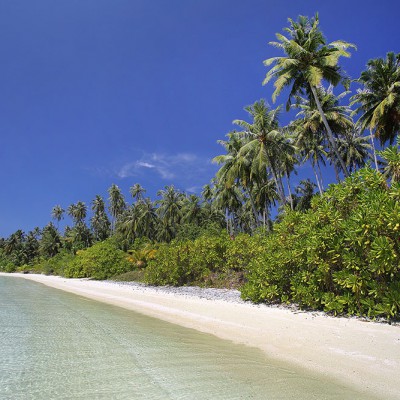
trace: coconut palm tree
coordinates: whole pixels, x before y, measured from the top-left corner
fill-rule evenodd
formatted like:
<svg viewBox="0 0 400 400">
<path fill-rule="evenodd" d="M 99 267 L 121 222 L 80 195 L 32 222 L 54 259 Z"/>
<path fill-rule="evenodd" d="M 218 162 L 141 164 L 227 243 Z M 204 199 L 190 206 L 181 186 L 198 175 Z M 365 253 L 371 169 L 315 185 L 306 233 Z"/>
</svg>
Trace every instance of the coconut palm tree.
<svg viewBox="0 0 400 400">
<path fill-rule="evenodd" d="M 215 206 L 225 211 L 225 215 L 226 227 L 227 232 L 232 235 L 235 230 L 234 216 L 242 206 L 243 202 L 243 195 L 236 185 L 229 187 L 223 183 L 222 184 L 216 183 L 215 200 Z"/>
<path fill-rule="evenodd" d="M 139 183 L 135 183 L 130 189 L 130 193 L 134 200 L 135 198 L 137 202 L 142 201 L 143 201 L 144 198 L 143 195 L 146 191 Z"/>
<path fill-rule="evenodd" d="M 168 226 L 175 233 L 177 226 L 180 222 L 182 217 L 182 200 L 183 196 L 182 193 L 175 189 L 173 185 L 169 186 L 165 186 L 164 190 L 159 190 L 156 194 L 162 198 L 156 201 L 159 206 L 157 211 L 160 219 L 164 221 L 164 226 Z"/>
<path fill-rule="evenodd" d="M 63 218 L 65 211 L 60 205 L 57 205 L 53 207 L 51 215 L 53 219 L 57 221 L 57 228 L 59 224 L 59 223 Z"/>
<path fill-rule="evenodd" d="M 154 203 L 149 198 L 145 198 L 138 203 L 135 207 L 137 210 L 138 218 L 137 225 L 138 235 L 145 236 L 153 240 L 156 236 L 158 221 L 157 210 Z"/>
<path fill-rule="evenodd" d="M 280 110 L 280 106 L 276 109 L 270 109 L 264 100 L 262 99 L 245 108 L 252 118 L 252 123 L 241 120 L 236 120 L 233 122 L 244 130 L 237 132 L 238 136 L 244 139 L 244 144 L 239 151 L 238 156 L 250 161 L 250 178 L 262 176 L 266 178 L 270 172 L 276 185 L 279 197 L 282 204 L 287 203 L 281 178 L 284 171 L 282 169 L 282 156 L 291 152 L 293 147 L 284 135 L 279 127 L 278 117 Z"/>
<path fill-rule="evenodd" d="M 110 234 L 111 224 L 109 220 L 108 216 L 106 212 L 106 207 L 104 199 L 100 195 L 96 195 L 95 199 L 92 202 L 91 208 L 93 212 L 93 214 L 90 220 L 90 224 L 93 232 L 94 238 L 97 241 L 102 241 L 108 238 Z"/>
<path fill-rule="evenodd" d="M 380 142 L 383 146 L 387 141 L 391 146 L 400 130 L 400 54 L 390 52 L 386 54 L 386 59 L 379 58 L 368 61 L 366 70 L 362 72 L 357 81 L 365 87 L 358 91 L 351 99 L 351 105 L 360 104 L 358 108 L 354 111 L 354 114 L 362 113 L 357 123 L 362 130 L 370 130 Z"/>
<path fill-rule="evenodd" d="M 341 158 L 331 129 L 322 108 L 317 91 L 323 80 L 336 87 L 341 82 L 347 84 L 347 80 L 338 64 L 340 56 L 349 57 L 348 49 L 356 46 L 343 41 L 336 41 L 328 44 L 319 27 L 319 19 L 317 13 L 313 19 L 301 15 L 297 22 L 289 19 L 290 27 L 284 29 L 289 37 L 280 34 L 276 34 L 278 41 L 269 43 L 284 51 L 287 56 L 270 58 L 264 61 L 264 65 L 268 67 L 273 65 L 266 75 L 263 84 L 267 84 L 270 80 L 275 79 L 275 90 L 272 97 L 274 102 L 284 87 L 291 87 L 286 107 L 290 108 L 292 97 L 306 93 L 310 99 L 314 101 L 323 121 L 331 147 L 341 166 L 344 174 L 349 176 L 344 162 Z"/>
<path fill-rule="evenodd" d="M 192 195 L 187 196 L 183 199 L 182 212 L 182 223 L 194 224 L 199 225 L 201 221 L 202 213 L 202 209 L 199 196 L 194 194 L 190 194 Z"/>
<path fill-rule="evenodd" d="M 316 187 L 316 185 L 308 179 L 300 181 L 300 183 L 296 188 L 296 194 L 301 195 L 297 197 L 296 201 L 296 205 L 295 209 L 300 211 L 304 211 L 308 210 L 311 206 L 311 200 L 314 195 L 314 190 Z"/>
<path fill-rule="evenodd" d="M 39 246 L 39 251 L 41 255 L 47 258 L 54 257 L 60 250 L 62 246 L 60 236 L 55 226 L 51 223 L 44 227 L 42 233 L 42 237 Z"/>
<path fill-rule="evenodd" d="M 113 184 L 108 190 L 109 196 L 109 210 L 112 217 L 111 229 L 114 233 L 116 222 L 122 214 L 126 208 L 125 200 L 120 188 L 117 185 Z"/>
<path fill-rule="evenodd" d="M 397 141 L 397 146 L 389 146 L 384 150 L 378 153 L 383 158 L 384 162 L 384 174 L 386 178 L 390 178 L 393 183 L 400 182 L 400 139 L 398 136 Z"/>
<path fill-rule="evenodd" d="M 358 131 L 354 129 L 346 133 L 343 137 L 339 139 L 339 151 L 342 157 L 346 164 L 346 166 L 350 172 L 354 172 L 359 168 L 365 165 L 365 161 L 370 154 L 371 146 L 368 142 L 370 140 L 366 137 L 361 135 Z"/>
<path fill-rule="evenodd" d="M 301 153 L 301 147 L 305 145 L 307 150 L 311 147 L 314 159 L 320 159 L 324 156 L 331 159 L 337 176 L 339 176 L 339 170 L 342 170 L 341 164 L 335 156 L 329 140 L 323 120 L 315 102 L 306 97 L 296 96 L 296 102 L 291 106 L 301 110 L 295 115 L 298 119 L 290 125 L 290 129 L 293 133 L 295 137 L 295 142 Z M 322 87 L 318 87 L 316 91 L 323 111 L 326 119 L 333 132 L 336 141 L 340 141 L 340 138 L 346 137 L 347 133 L 355 128 L 351 116 L 351 109 L 347 106 L 340 105 L 340 101 L 350 92 L 344 92 L 336 96 L 333 92 L 333 88 L 331 85 L 327 90 Z M 319 170 L 319 163 L 314 163 L 313 168 L 315 172 L 315 164 Z M 339 153 L 343 162 L 343 156 Z"/>
<path fill-rule="evenodd" d="M 85 218 L 86 218 L 87 212 L 87 207 L 85 203 L 79 200 L 76 204 L 72 204 L 68 207 L 67 212 L 67 213 L 73 220 L 75 225 L 79 224 L 77 223 L 82 223 Z"/>
<path fill-rule="evenodd" d="M 240 137 L 241 133 L 234 131 L 227 134 L 228 139 L 227 141 L 219 140 L 218 143 L 222 145 L 227 152 L 227 154 L 214 157 L 213 162 L 222 165 L 216 175 L 219 184 L 225 184 L 228 188 L 238 183 L 246 192 L 249 198 L 252 208 L 255 220 L 258 221 L 258 217 L 253 198 L 252 191 L 255 177 L 252 176 L 251 168 L 252 160 L 247 155 L 243 155 L 240 151 L 241 149 L 248 140 L 248 138 Z M 266 170 L 262 172 L 266 174 Z"/>
<path fill-rule="evenodd" d="M 292 133 L 297 150 L 300 157 L 300 164 L 309 161 L 313 170 L 320 194 L 322 195 L 324 190 L 320 164 L 325 165 L 325 157 L 326 159 L 328 154 L 324 148 L 324 137 L 320 134 L 315 134 L 308 125 L 304 119 L 297 119 L 290 124 L 289 128 Z"/>
</svg>

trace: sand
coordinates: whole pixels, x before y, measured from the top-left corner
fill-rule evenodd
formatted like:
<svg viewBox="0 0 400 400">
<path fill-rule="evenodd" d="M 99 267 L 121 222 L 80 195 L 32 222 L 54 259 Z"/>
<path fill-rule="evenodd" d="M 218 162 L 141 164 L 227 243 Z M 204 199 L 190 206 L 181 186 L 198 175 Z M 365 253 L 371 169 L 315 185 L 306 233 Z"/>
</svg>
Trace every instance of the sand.
<svg viewBox="0 0 400 400">
<path fill-rule="evenodd" d="M 385 399 L 400 399 L 400 326 L 364 321 L 354 318 L 335 318 L 319 313 L 296 312 L 287 309 L 219 300 L 209 300 L 193 296 L 165 292 L 147 287 L 134 287 L 117 283 L 79 279 L 67 279 L 59 277 L 39 275 L 11 274 L 59 289 L 99 301 L 115 305 L 222 338 L 262 349 L 270 357 L 295 364 L 312 371 L 341 381 L 367 393 L 377 395 Z"/>
</svg>

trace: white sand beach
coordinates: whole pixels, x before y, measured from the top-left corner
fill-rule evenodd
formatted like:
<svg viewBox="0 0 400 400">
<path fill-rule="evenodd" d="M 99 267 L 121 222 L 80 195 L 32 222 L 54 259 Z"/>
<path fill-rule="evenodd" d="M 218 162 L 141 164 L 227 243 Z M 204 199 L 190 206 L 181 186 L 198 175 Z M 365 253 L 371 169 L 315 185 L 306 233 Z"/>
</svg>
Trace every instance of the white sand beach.
<svg viewBox="0 0 400 400">
<path fill-rule="evenodd" d="M 365 393 L 376 394 L 385 399 L 400 399 L 400 326 L 364 321 L 353 318 L 336 318 L 327 316 L 322 313 L 297 312 L 281 308 L 222 300 L 211 300 L 185 294 L 173 293 L 149 287 L 132 286 L 118 283 L 77 279 L 67 279 L 59 277 L 39 275 L 12 274 L 12 275 L 39 282 L 48 286 L 135 311 L 186 327 L 212 334 L 221 338 L 262 349 L 270 357 L 286 361 L 336 379 L 365 391 Z"/>
</svg>

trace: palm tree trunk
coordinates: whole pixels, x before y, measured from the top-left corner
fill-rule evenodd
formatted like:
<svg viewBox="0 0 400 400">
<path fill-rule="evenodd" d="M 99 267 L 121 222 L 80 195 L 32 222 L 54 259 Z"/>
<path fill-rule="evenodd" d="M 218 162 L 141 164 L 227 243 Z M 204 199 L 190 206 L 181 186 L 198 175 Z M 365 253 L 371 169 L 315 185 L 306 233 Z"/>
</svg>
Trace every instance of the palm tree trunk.
<svg viewBox="0 0 400 400">
<path fill-rule="evenodd" d="M 323 193 L 322 187 L 320 182 L 319 177 L 315 168 L 315 166 L 311 161 L 312 168 L 315 175 L 318 188 L 321 195 L 322 197 Z"/>
<path fill-rule="evenodd" d="M 292 193 L 291 189 L 290 182 L 289 174 L 288 173 L 286 174 L 287 180 L 287 185 L 289 196 L 289 198 L 291 210 L 295 209 L 294 208 Z"/>
<path fill-rule="evenodd" d="M 323 177 L 322 174 L 319 162 L 318 163 L 318 159 L 316 164 L 317 164 L 318 173 L 320 181 L 321 186 L 323 191 L 324 191 Z"/>
<path fill-rule="evenodd" d="M 270 157 L 268 156 L 267 155 L 268 162 L 270 166 L 272 175 L 277 189 L 278 195 L 282 203 L 282 205 L 285 205 L 286 204 L 286 200 L 284 192 L 283 187 L 281 180 L 278 181 L 278 178 L 275 170 L 274 165 Z"/>
<path fill-rule="evenodd" d="M 346 177 L 350 176 L 349 175 L 348 171 L 342 158 L 340 155 L 337 147 L 331 130 L 325 115 L 322 109 L 322 107 L 319 101 L 316 89 L 313 85 L 310 85 L 317 107 L 323 121 L 325 127 L 327 131 L 328 138 L 331 144 L 333 152 L 334 152 L 339 162 L 345 176 Z"/>
<path fill-rule="evenodd" d="M 246 190 L 249 196 L 249 198 L 253 213 L 255 219 L 256 227 L 260 226 L 259 225 L 259 216 L 256 210 L 255 204 L 253 199 L 252 196 L 250 189 L 246 188 L 245 190 Z"/>
<path fill-rule="evenodd" d="M 375 167 L 376 171 L 379 172 L 378 163 L 377 159 L 375 146 L 374 141 L 373 132 L 372 134 L 372 129 L 370 129 L 370 138 L 373 152 Z"/>
</svg>

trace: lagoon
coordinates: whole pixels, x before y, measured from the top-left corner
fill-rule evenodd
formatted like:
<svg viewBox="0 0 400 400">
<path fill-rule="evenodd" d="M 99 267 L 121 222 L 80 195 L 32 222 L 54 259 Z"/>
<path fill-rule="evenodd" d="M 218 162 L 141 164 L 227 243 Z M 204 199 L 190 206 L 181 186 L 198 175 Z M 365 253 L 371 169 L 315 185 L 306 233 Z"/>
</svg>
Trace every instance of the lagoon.
<svg viewBox="0 0 400 400">
<path fill-rule="evenodd" d="M 0 399 L 147 399 L 151 400 L 186 399 L 196 400 L 223 399 L 299 399 L 369 399 L 366 395 L 335 381 L 311 374 L 299 368 L 270 359 L 260 350 L 237 344 L 124 309 L 87 299 L 20 278 L 0 276 Z"/>
</svg>

